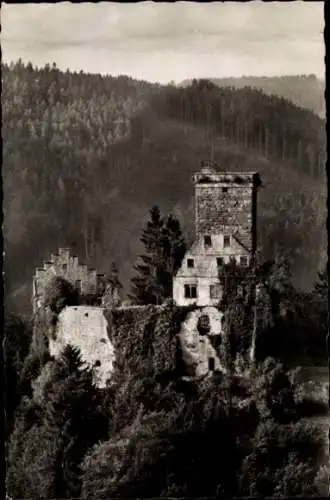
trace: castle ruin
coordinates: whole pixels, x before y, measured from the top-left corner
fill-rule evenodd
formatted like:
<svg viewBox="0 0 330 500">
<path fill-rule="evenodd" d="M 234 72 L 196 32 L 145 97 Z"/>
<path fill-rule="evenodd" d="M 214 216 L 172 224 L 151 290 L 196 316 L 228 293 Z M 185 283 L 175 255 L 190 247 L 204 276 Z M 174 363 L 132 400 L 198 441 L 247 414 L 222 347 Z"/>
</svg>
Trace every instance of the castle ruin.
<svg viewBox="0 0 330 500">
<path fill-rule="evenodd" d="M 70 249 L 66 248 L 60 248 L 57 254 L 52 254 L 49 260 L 44 262 L 43 267 L 38 267 L 33 278 L 33 292 L 32 296 L 33 308 L 33 312 L 35 312 L 44 305 L 45 293 L 46 286 L 53 277 L 62 277 L 74 286 L 80 294 L 95 294 L 99 286 L 103 281 L 105 277 L 103 274 L 97 274 L 96 269 L 90 269 L 84 264 L 79 263 L 77 256 L 70 254 Z"/>
</svg>

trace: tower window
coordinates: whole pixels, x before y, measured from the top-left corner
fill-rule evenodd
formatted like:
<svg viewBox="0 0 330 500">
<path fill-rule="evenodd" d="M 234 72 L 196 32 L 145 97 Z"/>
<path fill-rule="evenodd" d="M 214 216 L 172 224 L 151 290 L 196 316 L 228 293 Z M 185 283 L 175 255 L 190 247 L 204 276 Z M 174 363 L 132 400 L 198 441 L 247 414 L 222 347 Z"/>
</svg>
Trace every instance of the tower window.
<svg viewBox="0 0 330 500">
<path fill-rule="evenodd" d="M 81 292 L 82 290 L 82 281 L 80 280 L 76 280 L 75 283 L 75 287 L 77 291 L 78 289 L 78 292 Z"/>
<path fill-rule="evenodd" d="M 206 335 L 210 332 L 210 320 L 208 315 L 202 315 L 198 320 L 197 326 L 197 330 L 201 336 Z"/>
<path fill-rule="evenodd" d="M 248 264 L 248 258 L 245 256 L 241 256 L 240 258 L 240 262 L 241 266 L 242 266 L 246 267 Z"/>
<path fill-rule="evenodd" d="M 66 272 L 67 270 L 67 265 L 65 262 L 62 266 L 63 271 Z"/>
<path fill-rule="evenodd" d="M 224 236 L 224 247 L 229 247 L 230 245 L 230 236 Z"/>
<path fill-rule="evenodd" d="M 213 358 L 209 358 L 208 361 L 208 365 L 209 371 L 215 371 L 215 359 Z"/>
<path fill-rule="evenodd" d="M 218 257 L 217 260 L 217 267 L 221 267 L 223 264 L 223 259 L 222 257 Z"/>
<path fill-rule="evenodd" d="M 204 246 L 206 247 L 210 247 L 212 246 L 212 242 L 211 237 L 212 236 L 206 235 L 204 237 Z"/>
<path fill-rule="evenodd" d="M 228 188 L 227 187 L 223 187 L 222 190 L 222 192 L 227 193 L 228 192 Z"/>
<path fill-rule="evenodd" d="M 197 298 L 197 285 L 187 284 L 183 286 L 185 287 L 184 288 L 185 298 L 190 298 L 194 299 Z"/>
<path fill-rule="evenodd" d="M 195 259 L 189 258 L 187 260 L 187 267 L 190 268 L 194 268 L 194 260 Z"/>
</svg>

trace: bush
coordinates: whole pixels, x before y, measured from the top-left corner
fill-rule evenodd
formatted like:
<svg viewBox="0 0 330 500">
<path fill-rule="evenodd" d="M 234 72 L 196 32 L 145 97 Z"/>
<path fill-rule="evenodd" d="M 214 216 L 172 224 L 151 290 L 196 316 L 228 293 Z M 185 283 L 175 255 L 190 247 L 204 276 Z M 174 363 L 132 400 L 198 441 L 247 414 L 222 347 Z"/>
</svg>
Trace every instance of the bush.
<svg viewBox="0 0 330 500">
<path fill-rule="evenodd" d="M 315 483 L 320 465 L 324 459 L 322 451 L 324 447 L 324 437 L 317 427 L 305 422 L 292 423 L 288 425 L 280 425 L 274 421 L 260 422 L 252 444 L 252 451 L 244 460 L 240 476 L 240 483 L 239 494 L 246 496 L 277 496 L 316 495 Z"/>
<path fill-rule="evenodd" d="M 184 386 L 185 393 L 180 393 L 180 384 L 171 384 L 157 390 L 157 384 L 150 388 L 150 393 L 156 396 L 152 408 L 135 404 L 136 412 L 130 423 L 122 421 L 122 429 L 116 429 L 107 443 L 98 444 L 87 455 L 83 465 L 84 475 L 82 492 L 84 499 L 93 495 L 98 497 L 167 496 L 174 493 L 179 496 L 214 495 L 221 489 L 228 494 L 235 493 L 237 471 L 240 464 L 240 450 L 246 443 L 246 434 L 255 428 L 257 415 L 249 404 L 242 407 L 234 403 L 233 411 L 228 413 L 227 393 L 221 387 L 218 380 L 207 380 L 201 387 L 190 384 L 190 391 Z M 237 439 L 242 444 L 237 446 Z"/>
<path fill-rule="evenodd" d="M 78 294 L 77 290 L 65 279 L 57 276 L 52 279 L 47 285 L 45 291 L 45 306 L 50 308 L 51 311 L 58 315 L 66 306 L 70 306 L 77 305 L 79 301 Z"/>
<path fill-rule="evenodd" d="M 267 358 L 264 362 L 259 365 L 255 371 L 251 373 L 251 392 L 256 403 L 262 419 L 273 418 L 278 422 L 285 423 L 297 418 L 297 409 L 295 404 L 293 387 L 289 377 L 286 372 L 283 365 L 272 358 Z"/>
</svg>

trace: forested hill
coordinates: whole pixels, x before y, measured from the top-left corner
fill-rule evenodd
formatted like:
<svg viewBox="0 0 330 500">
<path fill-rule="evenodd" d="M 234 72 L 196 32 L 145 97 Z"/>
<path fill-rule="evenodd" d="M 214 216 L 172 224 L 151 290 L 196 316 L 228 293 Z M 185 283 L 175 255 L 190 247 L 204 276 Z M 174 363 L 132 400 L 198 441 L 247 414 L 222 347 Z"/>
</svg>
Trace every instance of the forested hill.
<svg viewBox="0 0 330 500">
<path fill-rule="evenodd" d="M 266 186 L 260 191 L 259 227 L 260 245 L 267 257 L 280 249 L 290 256 L 296 281 L 303 286 L 311 286 L 325 256 L 326 232 L 325 228 L 326 206 L 324 159 L 324 122 L 312 113 L 298 108 L 288 102 L 251 89 L 219 88 L 205 81 L 195 82 L 187 89 L 156 85 L 123 77 L 104 77 L 79 73 L 61 72 L 50 66 L 38 70 L 20 63 L 3 67 L 3 132 L 4 232 L 6 251 L 6 293 L 22 307 L 27 304 L 31 291 L 31 279 L 34 268 L 59 246 L 69 246 L 88 264 L 106 273 L 113 259 L 117 262 L 124 285 L 128 285 L 133 266 L 140 251 L 139 235 L 151 205 L 158 204 L 162 211 L 172 211 L 181 218 L 188 241 L 193 233 L 193 219 L 191 174 L 199 168 L 200 160 L 212 157 L 227 170 L 259 170 Z"/>
<path fill-rule="evenodd" d="M 294 76 L 264 77 L 245 76 L 237 78 L 233 77 L 229 78 L 211 78 L 212 83 L 220 87 L 229 86 L 227 87 L 240 88 L 249 87 L 258 89 L 268 95 L 272 95 L 292 101 L 295 105 L 312 111 L 319 116 L 325 118 L 325 82 L 314 75 L 296 75 Z M 189 86 L 192 80 L 186 80 L 179 84 L 181 86 Z"/>
</svg>

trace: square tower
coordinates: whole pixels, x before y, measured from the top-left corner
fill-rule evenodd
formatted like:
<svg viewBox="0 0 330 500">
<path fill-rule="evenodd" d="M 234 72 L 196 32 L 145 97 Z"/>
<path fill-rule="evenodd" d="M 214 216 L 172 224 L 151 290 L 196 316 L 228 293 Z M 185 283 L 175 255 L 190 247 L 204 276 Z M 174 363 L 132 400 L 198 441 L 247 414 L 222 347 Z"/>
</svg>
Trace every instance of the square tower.
<svg viewBox="0 0 330 500">
<path fill-rule="evenodd" d="M 195 193 L 195 216 L 196 234 L 194 243 L 187 251 L 183 260 L 181 266 L 173 280 L 173 299 L 177 305 L 187 305 L 195 303 L 199 306 L 210 306 L 218 304 L 223 294 L 223 289 L 220 275 L 224 265 L 235 261 L 238 266 L 245 267 L 249 266 L 256 248 L 257 190 L 261 183 L 258 173 L 244 173 L 222 172 L 204 164 L 202 169 L 193 176 L 193 181 Z"/>
<path fill-rule="evenodd" d="M 196 239 L 205 238 L 211 238 L 213 234 L 234 235 L 252 254 L 256 251 L 257 237 L 256 225 L 257 213 L 257 190 L 261 183 L 259 174 L 252 172 L 220 172 L 207 165 L 203 165 L 201 170 L 192 177 L 195 190 L 195 223 Z"/>
</svg>

